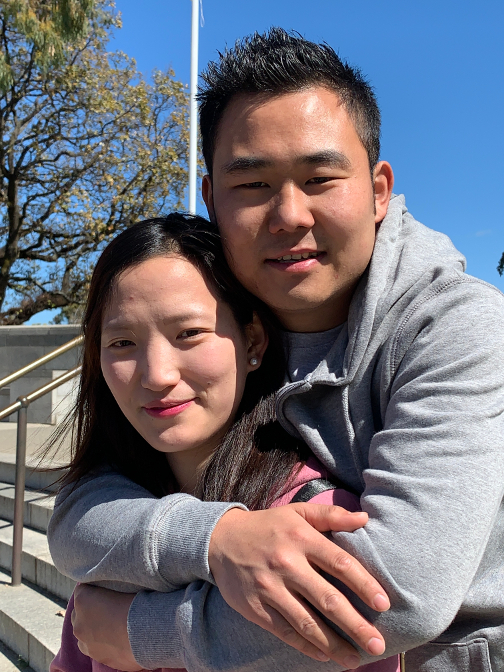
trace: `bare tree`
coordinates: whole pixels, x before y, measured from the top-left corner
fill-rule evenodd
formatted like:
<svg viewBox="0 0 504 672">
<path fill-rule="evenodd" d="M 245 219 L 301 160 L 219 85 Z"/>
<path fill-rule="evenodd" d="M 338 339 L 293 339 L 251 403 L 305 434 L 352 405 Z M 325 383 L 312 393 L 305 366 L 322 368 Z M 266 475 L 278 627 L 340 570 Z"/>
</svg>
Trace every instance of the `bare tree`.
<svg viewBox="0 0 504 672">
<path fill-rule="evenodd" d="M 0 39 L 2 52 L 10 70 L 10 83 L 0 94 L 0 211 L 2 218 L 0 229 L 0 324 L 21 324 L 39 311 L 49 308 L 63 308 L 63 315 L 71 316 L 84 299 L 92 265 L 101 248 L 118 230 L 139 219 L 155 215 L 169 208 L 180 208 L 187 179 L 187 154 L 188 134 L 186 90 L 171 72 L 154 72 L 151 83 L 147 83 L 137 71 L 133 60 L 120 53 L 107 53 L 105 48 L 109 31 L 117 21 L 109 2 L 96 1 L 84 35 L 63 43 L 61 55 L 47 68 L 47 61 L 40 62 L 40 47 L 20 29 L 16 18 L 0 4 Z"/>
</svg>

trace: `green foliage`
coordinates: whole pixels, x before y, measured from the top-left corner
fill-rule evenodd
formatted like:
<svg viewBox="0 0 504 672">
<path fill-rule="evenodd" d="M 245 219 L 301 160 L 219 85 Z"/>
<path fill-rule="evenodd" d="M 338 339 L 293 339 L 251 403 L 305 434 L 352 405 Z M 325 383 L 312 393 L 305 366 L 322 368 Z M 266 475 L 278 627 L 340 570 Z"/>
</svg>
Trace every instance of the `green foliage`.
<svg viewBox="0 0 504 672">
<path fill-rule="evenodd" d="M 500 259 L 499 263 L 497 267 L 497 270 L 501 276 L 503 275 L 504 271 L 504 253 L 503 253 Z"/>
<path fill-rule="evenodd" d="M 135 62 L 124 54 L 105 52 L 107 34 L 118 21 L 108 0 L 78 0 L 0 2 L 0 25 L 4 62 L 9 64 L 9 85 L 0 95 L 0 217 L 0 324 L 21 324 L 39 311 L 52 307 L 63 308 L 63 317 L 74 317 L 84 299 L 93 263 L 102 246 L 119 230 L 133 222 L 182 205 L 187 178 L 188 102 L 185 86 L 175 80 L 173 72 L 154 72 L 151 83 L 146 82 L 136 70 Z"/>
<path fill-rule="evenodd" d="M 103 28 L 109 27 L 114 23 L 118 24 L 119 19 L 112 13 L 112 7 L 95 6 L 94 0 L 0 0 L 0 11 L 5 24 L 24 36 L 27 44 L 33 48 L 34 61 L 37 66 L 46 70 L 52 67 L 62 65 L 69 50 L 80 40 L 86 37 L 92 28 L 99 28 L 103 23 L 102 32 L 104 37 L 106 32 Z M 0 58 L 0 91 L 5 92 L 15 81 L 8 53 L 2 51 Z"/>
</svg>

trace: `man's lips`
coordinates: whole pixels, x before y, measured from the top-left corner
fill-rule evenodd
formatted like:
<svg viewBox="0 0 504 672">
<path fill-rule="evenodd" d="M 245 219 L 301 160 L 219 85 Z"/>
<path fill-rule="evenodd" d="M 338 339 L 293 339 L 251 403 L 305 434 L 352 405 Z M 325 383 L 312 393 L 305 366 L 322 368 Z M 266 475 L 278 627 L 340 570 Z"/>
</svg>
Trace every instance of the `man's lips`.
<svg viewBox="0 0 504 672">
<path fill-rule="evenodd" d="M 147 414 L 152 417 L 159 418 L 170 417 L 182 412 L 193 403 L 194 399 L 189 399 L 189 400 L 170 402 L 163 402 L 159 401 L 155 402 L 150 402 L 143 406 L 144 409 Z"/>
<path fill-rule="evenodd" d="M 265 260 L 265 263 L 270 266 L 279 270 L 297 271 L 299 272 L 306 271 L 319 264 L 322 258 L 327 253 L 323 252 L 315 252 L 301 251 L 299 252 L 291 252 L 280 255 L 275 258 L 269 258 Z"/>
</svg>

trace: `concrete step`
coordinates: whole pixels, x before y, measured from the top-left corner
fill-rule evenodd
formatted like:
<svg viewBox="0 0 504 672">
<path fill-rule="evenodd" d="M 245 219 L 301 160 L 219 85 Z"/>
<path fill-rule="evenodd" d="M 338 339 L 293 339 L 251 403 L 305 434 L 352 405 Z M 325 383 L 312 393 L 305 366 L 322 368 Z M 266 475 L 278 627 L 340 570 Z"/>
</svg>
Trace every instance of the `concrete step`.
<svg viewBox="0 0 504 672">
<path fill-rule="evenodd" d="M 52 436 L 57 428 L 56 425 L 41 423 L 33 423 L 29 422 L 27 426 L 27 455 L 33 454 L 41 448 Z M 15 452 L 17 435 L 17 422 L 0 422 L 0 452 Z M 68 438 L 62 444 L 67 447 L 70 444 Z"/>
<path fill-rule="evenodd" d="M 43 532 L 47 532 L 47 528 L 54 506 L 55 495 L 27 488 L 24 493 L 24 525 Z M 13 484 L 9 483 L 4 483 L 0 481 L 0 518 L 9 521 L 13 521 L 14 505 L 14 499 L 15 489 Z"/>
<path fill-rule="evenodd" d="M 25 527 L 23 531 L 22 575 L 23 579 L 28 581 L 64 600 L 68 600 L 76 583 L 60 573 L 55 567 L 50 555 L 46 534 Z M 0 519 L 0 567 L 10 572 L 12 560 L 12 541 L 13 527 L 10 521 Z"/>
<path fill-rule="evenodd" d="M 64 615 L 65 603 L 53 597 L 47 595 L 27 583 L 15 588 L 10 587 L 10 576 L 6 573 L 0 571 L 0 640 L 5 644 L 16 654 L 26 661 L 35 672 L 48 672 L 50 663 L 59 649 Z"/>
<path fill-rule="evenodd" d="M 41 449 L 57 428 L 53 425 L 34 423 L 28 423 L 27 432 L 26 461 L 27 466 L 26 479 L 26 485 L 32 489 L 56 490 L 54 483 L 63 473 L 61 468 L 68 460 L 70 452 L 69 443 L 69 437 L 65 438 L 59 451 L 41 460 Z M 6 483 L 15 483 L 15 464 L 17 423 L 0 423 L 0 481 Z M 56 468 L 57 472 L 47 470 L 47 468 Z"/>
<path fill-rule="evenodd" d="M 26 661 L 7 647 L 0 641 L 0 672 L 33 672 L 33 668 L 29 667 Z"/>
<path fill-rule="evenodd" d="M 58 485 L 54 483 L 65 471 L 59 462 L 48 462 L 41 464 L 34 464 L 32 460 L 28 460 L 26 470 L 26 486 L 34 490 L 57 491 Z M 0 453 L 0 482 L 8 484 L 15 484 L 15 454 Z M 56 470 L 47 471 L 46 467 L 54 468 Z"/>
</svg>

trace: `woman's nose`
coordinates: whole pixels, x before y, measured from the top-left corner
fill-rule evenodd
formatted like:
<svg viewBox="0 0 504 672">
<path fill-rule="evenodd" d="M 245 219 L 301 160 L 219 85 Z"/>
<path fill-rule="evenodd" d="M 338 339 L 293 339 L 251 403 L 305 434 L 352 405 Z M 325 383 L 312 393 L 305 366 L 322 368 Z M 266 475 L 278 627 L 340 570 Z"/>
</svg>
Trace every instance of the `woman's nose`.
<svg viewBox="0 0 504 672">
<path fill-rule="evenodd" d="M 144 388 L 159 392 L 176 385 L 180 380 L 180 371 L 178 359 L 176 351 L 167 343 L 150 347 L 145 354 L 142 369 L 141 383 Z"/>
</svg>

